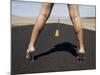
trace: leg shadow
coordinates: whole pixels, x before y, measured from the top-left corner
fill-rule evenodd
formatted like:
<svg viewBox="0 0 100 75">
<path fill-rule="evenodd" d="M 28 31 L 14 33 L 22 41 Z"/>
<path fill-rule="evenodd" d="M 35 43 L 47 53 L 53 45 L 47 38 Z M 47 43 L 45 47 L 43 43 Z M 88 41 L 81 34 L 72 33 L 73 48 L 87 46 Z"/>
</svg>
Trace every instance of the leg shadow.
<svg viewBox="0 0 100 75">
<path fill-rule="evenodd" d="M 55 45 L 54 48 L 53 48 L 49 50 L 47 50 L 47 52 L 42 53 L 35 56 L 34 55 L 34 60 L 36 60 L 40 57 L 53 53 L 59 51 L 64 51 L 68 52 L 74 56 L 77 57 L 77 53 L 76 50 L 77 46 L 67 42 L 63 42 L 63 43 Z"/>
</svg>

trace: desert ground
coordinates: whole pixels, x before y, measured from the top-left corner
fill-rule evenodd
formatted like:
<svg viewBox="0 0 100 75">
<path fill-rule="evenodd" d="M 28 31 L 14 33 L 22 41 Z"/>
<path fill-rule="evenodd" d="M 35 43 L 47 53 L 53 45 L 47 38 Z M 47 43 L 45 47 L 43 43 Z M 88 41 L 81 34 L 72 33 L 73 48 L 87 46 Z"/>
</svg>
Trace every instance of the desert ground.
<svg viewBox="0 0 100 75">
<path fill-rule="evenodd" d="M 34 17 L 28 17 L 14 16 L 12 14 L 11 19 L 11 26 L 21 26 L 30 25 L 34 25 L 35 21 L 36 21 L 36 17 L 32 18 Z M 96 27 L 96 18 L 94 17 L 88 17 L 84 18 L 81 18 L 81 20 L 83 28 L 95 31 Z M 66 25 L 72 25 L 70 18 L 65 18 L 67 19 L 60 19 L 60 23 L 62 23 Z M 46 23 L 58 23 L 58 19 L 53 18 L 49 18 Z"/>
</svg>

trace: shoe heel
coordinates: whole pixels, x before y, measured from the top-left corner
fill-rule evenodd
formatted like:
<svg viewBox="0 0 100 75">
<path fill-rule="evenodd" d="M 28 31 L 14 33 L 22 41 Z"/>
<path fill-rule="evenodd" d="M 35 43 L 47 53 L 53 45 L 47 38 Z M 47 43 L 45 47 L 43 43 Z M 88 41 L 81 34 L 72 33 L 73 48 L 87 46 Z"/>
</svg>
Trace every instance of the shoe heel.
<svg viewBox="0 0 100 75">
<path fill-rule="evenodd" d="M 27 53 L 26 58 L 28 60 L 32 61 L 33 57 L 33 52 L 34 54 L 33 50 L 32 52 Z"/>
<path fill-rule="evenodd" d="M 81 62 L 85 60 L 85 53 L 78 53 L 77 59 Z"/>
</svg>

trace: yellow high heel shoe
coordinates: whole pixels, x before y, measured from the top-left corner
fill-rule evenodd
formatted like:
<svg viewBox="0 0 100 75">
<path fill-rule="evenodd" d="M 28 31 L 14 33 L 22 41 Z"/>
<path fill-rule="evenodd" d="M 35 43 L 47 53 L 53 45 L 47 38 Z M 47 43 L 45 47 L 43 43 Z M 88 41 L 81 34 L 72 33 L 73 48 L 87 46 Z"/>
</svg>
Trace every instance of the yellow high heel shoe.
<svg viewBox="0 0 100 75">
<path fill-rule="evenodd" d="M 77 58 L 80 62 L 85 60 L 85 52 L 79 52 L 78 50 L 77 54 Z"/>
<path fill-rule="evenodd" d="M 31 60 L 32 60 L 32 56 L 35 50 L 35 48 L 33 46 L 32 48 L 28 48 L 27 51 L 26 55 L 26 59 Z"/>
</svg>

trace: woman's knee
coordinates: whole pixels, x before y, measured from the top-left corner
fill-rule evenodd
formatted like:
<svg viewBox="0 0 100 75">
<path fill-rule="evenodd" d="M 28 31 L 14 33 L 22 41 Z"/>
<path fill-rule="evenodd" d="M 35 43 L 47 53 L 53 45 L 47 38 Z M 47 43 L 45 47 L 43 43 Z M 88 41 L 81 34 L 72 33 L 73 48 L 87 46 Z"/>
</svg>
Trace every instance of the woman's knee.
<svg viewBox="0 0 100 75">
<path fill-rule="evenodd" d="M 39 17 L 44 19 L 48 17 L 49 15 L 46 11 L 45 13 L 41 13 L 40 15 L 41 16 Z"/>
<path fill-rule="evenodd" d="M 80 17 L 79 13 L 78 6 L 74 4 L 70 4 L 68 5 L 69 9 L 69 12 L 71 19 L 75 20 L 76 19 Z"/>
<path fill-rule="evenodd" d="M 70 18 L 75 22 L 79 21 L 79 16 L 77 15 L 70 15 Z"/>
</svg>

